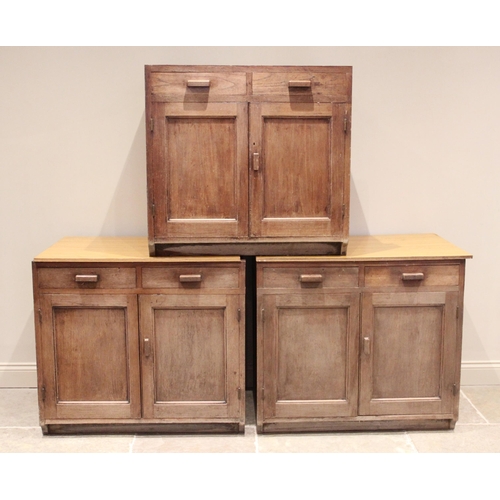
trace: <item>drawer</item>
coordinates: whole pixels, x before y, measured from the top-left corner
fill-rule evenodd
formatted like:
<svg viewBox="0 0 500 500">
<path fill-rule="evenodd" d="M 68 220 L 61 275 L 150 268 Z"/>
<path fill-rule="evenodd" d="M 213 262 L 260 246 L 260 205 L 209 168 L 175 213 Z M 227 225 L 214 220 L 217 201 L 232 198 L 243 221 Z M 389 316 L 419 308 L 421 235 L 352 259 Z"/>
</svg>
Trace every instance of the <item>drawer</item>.
<svg viewBox="0 0 500 500">
<path fill-rule="evenodd" d="M 302 266 L 300 267 L 264 267 L 262 271 L 262 280 L 263 288 L 281 288 L 294 289 L 317 288 L 333 288 L 358 287 L 358 276 L 359 272 L 357 267 L 328 267 L 314 266 L 312 267 Z"/>
<path fill-rule="evenodd" d="M 187 267 L 170 266 L 160 267 L 144 267 L 142 270 L 142 288 L 160 288 L 187 289 L 195 287 L 209 289 L 236 289 L 240 288 L 240 274 L 239 267 L 227 267 L 223 268 L 213 267 L 199 267 L 191 266 Z"/>
<path fill-rule="evenodd" d="M 459 265 L 398 265 L 396 266 L 367 266 L 365 269 L 365 286 L 370 287 L 390 286 L 396 287 L 435 286 L 459 286 Z"/>
<path fill-rule="evenodd" d="M 135 268 L 127 268 L 111 267 L 103 268 L 72 267 L 68 268 L 38 268 L 38 278 L 39 288 L 46 289 L 80 289 L 84 288 L 107 289 L 124 289 L 136 287 L 136 273 Z"/>
<path fill-rule="evenodd" d="M 201 95 L 206 99 L 207 93 L 212 96 L 246 95 L 246 73 L 207 73 L 191 73 L 187 72 L 183 73 L 156 73 L 152 72 L 150 77 L 149 90 L 152 95 L 164 95 L 181 97 Z"/>
<path fill-rule="evenodd" d="M 257 72 L 253 73 L 252 84 L 252 93 L 255 95 L 283 95 L 298 96 L 303 95 L 322 96 L 327 97 L 331 100 L 343 102 L 349 102 L 350 90 L 350 82 L 345 73 L 332 73 L 291 71 L 289 72 Z"/>
</svg>

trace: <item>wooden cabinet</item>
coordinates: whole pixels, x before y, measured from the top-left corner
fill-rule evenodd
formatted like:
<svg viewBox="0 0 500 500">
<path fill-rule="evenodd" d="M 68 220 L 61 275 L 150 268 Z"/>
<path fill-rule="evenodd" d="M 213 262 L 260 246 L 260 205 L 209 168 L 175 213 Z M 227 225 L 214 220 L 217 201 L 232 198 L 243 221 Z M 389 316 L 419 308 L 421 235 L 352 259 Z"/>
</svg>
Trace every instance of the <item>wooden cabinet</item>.
<svg viewBox="0 0 500 500">
<path fill-rule="evenodd" d="M 352 67 L 202 66 L 146 66 L 146 98 L 149 240 L 151 255 L 194 254 L 280 255 L 345 253 L 348 238 L 349 210 L 351 94 Z"/>
<path fill-rule="evenodd" d="M 469 255 L 434 235 L 396 237 L 352 237 L 348 256 L 299 258 L 289 257 L 257 257 L 258 360 L 257 419 L 259 432 L 360 429 L 453 428 L 458 416 L 458 410 L 465 260 Z"/>
<path fill-rule="evenodd" d="M 244 424 L 244 328 L 245 264 L 238 257 L 206 258 L 152 259 L 148 257 L 146 240 L 141 238 L 66 238 L 35 259 L 33 267 L 36 319 L 38 376 L 41 426 L 46 433 L 82 431 L 161 431 L 165 432 L 242 431 Z"/>
</svg>

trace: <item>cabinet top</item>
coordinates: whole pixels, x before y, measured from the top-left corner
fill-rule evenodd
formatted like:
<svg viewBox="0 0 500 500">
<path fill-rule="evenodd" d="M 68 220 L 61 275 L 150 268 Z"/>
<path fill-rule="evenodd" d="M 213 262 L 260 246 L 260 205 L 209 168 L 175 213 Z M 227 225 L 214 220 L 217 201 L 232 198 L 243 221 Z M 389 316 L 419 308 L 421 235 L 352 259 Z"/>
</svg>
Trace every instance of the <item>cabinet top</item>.
<svg viewBox="0 0 500 500">
<path fill-rule="evenodd" d="M 434 234 L 413 234 L 409 235 L 350 236 L 346 256 L 329 256 L 257 257 L 257 261 L 261 262 L 284 261 L 311 261 L 320 260 L 349 262 L 356 261 L 371 261 L 419 259 L 423 260 L 458 259 L 472 258 L 472 255 Z M 65 237 L 35 257 L 34 262 L 174 262 L 240 262 L 240 256 L 218 257 L 149 257 L 147 237 Z"/>
<path fill-rule="evenodd" d="M 296 257 L 257 257 L 257 262 L 298 261 L 340 261 L 344 262 L 377 261 L 418 260 L 436 260 L 463 259 L 472 258 L 472 255 L 435 234 L 400 234 L 396 235 L 350 236 L 346 256 L 318 256 Z"/>
<path fill-rule="evenodd" d="M 201 72 L 206 71 L 229 72 L 241 71 L 248 72 L 261 71 L 272 72 L 295 71 L 314 71 L 325 72 L 352 73 L 352 66 L 315 66 L 281 65 L 145 65 L 145 70 L 153 72 L 179 72 L 192 71 Z"/>
<path fill-rule="evenodd" d="M 240 262 L 240 256 L 218 257 L 149 257 L 147 237 L 65 237 L 35 257 L 34 262 L 136 262 L 235 262 Z"/>
</svg>

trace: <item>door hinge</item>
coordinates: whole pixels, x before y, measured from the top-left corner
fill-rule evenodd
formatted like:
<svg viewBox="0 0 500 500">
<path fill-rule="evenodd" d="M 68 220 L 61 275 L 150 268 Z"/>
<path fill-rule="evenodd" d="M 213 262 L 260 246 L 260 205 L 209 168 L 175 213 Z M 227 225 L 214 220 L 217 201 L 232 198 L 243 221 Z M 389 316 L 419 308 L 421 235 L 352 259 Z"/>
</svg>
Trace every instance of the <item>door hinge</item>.
<svg viewBox="0 0 500 500">
<path fill-rule="evenodd" d="M 261 391 L 261 398 L 263 401 L 265 396 L 264 389 L 264 388 L 262 388 Z"/>
<path fill-rule="evenodd" d="M 459 306 L 457 306 L 456 311 L 456 319 L 460 318 L 459 317 L 459 310 L 460 310 Z"/>
<path fill-rule="evenodd" d="M 348 122 L 348 118 L 346 114 L 344 117 L 343 124 L 344 133 L 347 133 Z"/>
<path fill-rule="evenodd" d="M 150 132 L 154 132 L 154 120 L 152 117 L 150 120 Z"/>
<path fill-rule="evenodd" d="M 455 397 L 457 395 L 459 391 L 458 392 L 458 388 L 457 384 L 453 384 L 452 392 Z"/>
<path fill-rule="evenodd" d="M 42 386 L 41 389 L 41 398 L 42 402 L 45 402 L 46 393 L 46 389 L 45 386 Z"/>
<path fill-rule="evenodd" d="M 241 387 L 238 387 L 238 400 L 241 400 Z"/>
<path fill-rule="evenodd" d="M 240 322 L 241 320 L 241 310 L 242 309 L 238 308 L 237 313 L 237 321 Z"/>
<path fill-rule="evenodd" d="M 43 318 L 42 314 L 42 310 L 40 308 L 38 311 L 40 325 L 42 322 L 42 318 Z"/>
<path fill-rule="evenodd" d="M 342 219 L 346 218 L 345 217 L 345 213 L 346 207 L 344 203 L 342 206 Z"/>
<path fill-rule="evenodd" d="M 264 323 L 265 315 L 265 310 L 263 309 L 261 309 L 261 322 Z"/>
<path fill-rule="evenodd" d="M 154 219 L 155 217 L 155 206 L 154 202 L 151 206 L 152 216 Z"/>
</svg>

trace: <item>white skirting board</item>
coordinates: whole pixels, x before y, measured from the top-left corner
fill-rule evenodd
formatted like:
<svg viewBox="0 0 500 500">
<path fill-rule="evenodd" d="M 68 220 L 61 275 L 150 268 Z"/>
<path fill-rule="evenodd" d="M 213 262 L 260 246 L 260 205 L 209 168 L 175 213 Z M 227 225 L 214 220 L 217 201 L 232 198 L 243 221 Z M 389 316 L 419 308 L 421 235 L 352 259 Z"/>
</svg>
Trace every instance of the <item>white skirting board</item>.
<svg viewBox="0 0 500 500">
<path fill-rule="evenodd" d="M 500 385 L 500 361 L 463 361 L 461 369 L 461 386 L 467 386 L 494 385 Z"/>
<path fill-rule="evenodd" d="M 461 386 L 500 385 L 500 361 L 462 361 Z M 37 386 L 36 363 L 0 363 L 0 388 L 28 388 Z"/>
<path fill-rule="evenodd" d="M 35 388 L 37 385 L 36 363 L 0 363 L 0 388 Z"/>
</svg>

